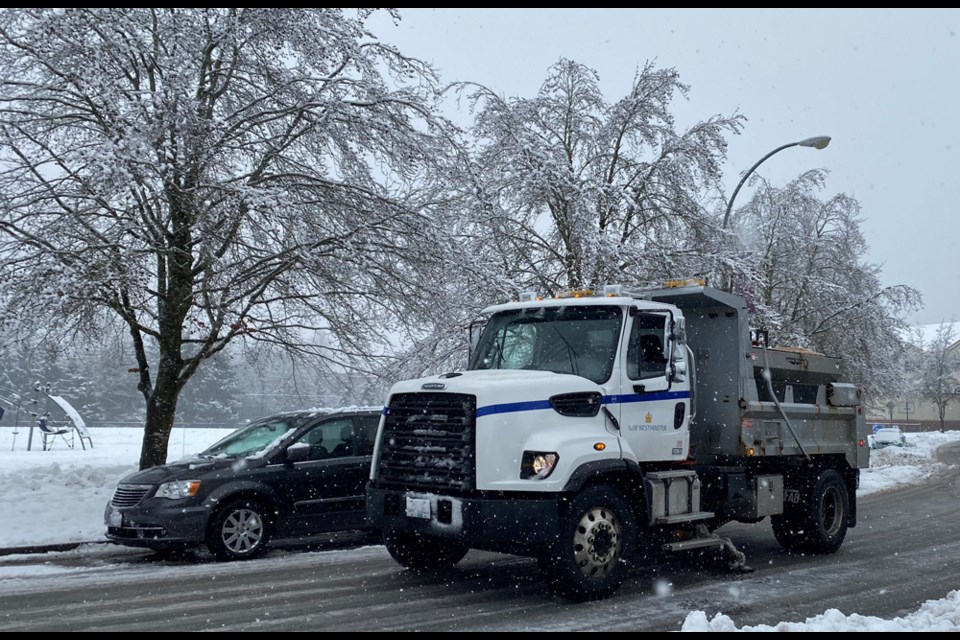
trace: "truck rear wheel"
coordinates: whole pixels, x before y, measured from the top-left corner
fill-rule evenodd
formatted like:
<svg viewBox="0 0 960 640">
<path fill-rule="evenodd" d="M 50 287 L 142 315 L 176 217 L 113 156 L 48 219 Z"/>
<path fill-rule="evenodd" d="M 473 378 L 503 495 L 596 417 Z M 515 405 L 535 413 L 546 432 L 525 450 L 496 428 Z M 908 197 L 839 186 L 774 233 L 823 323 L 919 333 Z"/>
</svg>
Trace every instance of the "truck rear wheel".
<svg viewBox="0 0 960 640">
<path fill-rule="evenodd" d="M 836 552 L 842 544 L 849 526 L 850 512 L 848 489 L 840 473 L 832 469 L 825 469 L 812 485 L 806 485 L 801 491 L 800 502 L 796 504 L 787 504 L 783 514 L 772 516 L 771 521 L 774 534 L 778 542 L 785 550 L 793 552 L 824 554 Z"/>
<path fill-rule="evenodd" d="M 386 529 L 383 534 L 383 542 L 390 555 L 400 565 L 410 569 L 419 570 L 434 570 L 452 566 L 459 562 L 468 552 L 468 547 L 458 543 L 415 532 L 400 531 L 392 529 Z"/>
<path fill-rule="evenodd" d="M 561 516 L 560 531 L 558 538 L 540 559 L 540 567 L 553 591 L 561 596 L 574 601 L 596 600 L 610 596 L 620 587 L 629 568 L 627 560 L 633 552 L 637 541 L 634 513 L 621 491 L 609 486 L 599 485 L 586 488 L 574 497 Z"/>
</svg>

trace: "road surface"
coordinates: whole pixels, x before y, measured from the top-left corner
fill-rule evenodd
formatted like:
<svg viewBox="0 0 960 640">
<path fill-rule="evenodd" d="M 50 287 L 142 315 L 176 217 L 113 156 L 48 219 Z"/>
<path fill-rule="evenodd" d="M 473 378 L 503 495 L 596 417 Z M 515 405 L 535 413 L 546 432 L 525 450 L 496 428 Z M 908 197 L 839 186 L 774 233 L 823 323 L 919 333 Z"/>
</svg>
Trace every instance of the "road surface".
<svg viewBox="0 0 960 640">
<path fill-rule="evenodd" d="M 532 559 L 473 551 L 454 568 L 435 574 L 419 574 L 401 569 L 370 537 L 345 535 L 311 548 L 278 548 L 259 560 L 218 564 L 205 555 L 160 558 L 147 552 L 108 545 L 87 545 L 71 552 L 0 557 L 0 631 L 576 631 L 679 631 L 690 611 L 723 612 L 741 626 L 804 620 L 830 609 L 890 619 L 913 612 L 926 600 L 939 599 L 960 586 L 960 489 L 956 465 L 921 485 L 864 496 L 859 501 L 859 520 L 837 555 L 797 557 L 780 550 L 767 523 L 726 525 L 720 532 L 731 537 L 746 554 L 753 573 L 733 575 L 717 565 L 703 564 L 677 556 L 659 567 L 638 567 L 618 594 L 603 601 L 575 605 L 550 595 Z M 941 448 L 940 459 L 953 465 L 960 461 L 960 442 Z"/>
</svg>

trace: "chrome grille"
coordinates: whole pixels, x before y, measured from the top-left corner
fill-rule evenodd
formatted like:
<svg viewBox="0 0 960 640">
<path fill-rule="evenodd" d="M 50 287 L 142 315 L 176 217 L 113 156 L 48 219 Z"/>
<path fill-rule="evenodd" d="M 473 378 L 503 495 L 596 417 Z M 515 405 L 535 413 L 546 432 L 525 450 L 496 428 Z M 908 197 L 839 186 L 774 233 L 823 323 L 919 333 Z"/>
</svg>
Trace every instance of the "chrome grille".
<svg viewBox="0 0 960 640">
<path fill-rule="evenodd" d="M 111 500 L 111 504 L 116 507 L 131 507 L 137 505 L 153 487 L 152 485 L 121 484 L 117 487 Z"/>
</svg>

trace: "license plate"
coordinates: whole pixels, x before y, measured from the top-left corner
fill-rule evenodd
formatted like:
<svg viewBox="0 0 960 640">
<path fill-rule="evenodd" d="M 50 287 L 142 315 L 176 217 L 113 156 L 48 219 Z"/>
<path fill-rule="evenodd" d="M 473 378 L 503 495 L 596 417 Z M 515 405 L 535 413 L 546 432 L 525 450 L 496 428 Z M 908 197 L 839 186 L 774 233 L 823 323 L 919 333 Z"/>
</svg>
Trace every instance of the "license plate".
<svg viewBox="0 0 960 640">
<path fill-rule="evenodd" d="M 431 500 L 424 498 L 416 498 L 407 496 L 406 499 L 406 507 L 405 512 L 408 517 L 430 520 L 431 516 Z"/>
<path fill-rule="evenodd" d="M 108 526 L 117 527 L 122 526 L 122 514 L 116 509 L 111 509 L 108 515 Z"/>
</svg>

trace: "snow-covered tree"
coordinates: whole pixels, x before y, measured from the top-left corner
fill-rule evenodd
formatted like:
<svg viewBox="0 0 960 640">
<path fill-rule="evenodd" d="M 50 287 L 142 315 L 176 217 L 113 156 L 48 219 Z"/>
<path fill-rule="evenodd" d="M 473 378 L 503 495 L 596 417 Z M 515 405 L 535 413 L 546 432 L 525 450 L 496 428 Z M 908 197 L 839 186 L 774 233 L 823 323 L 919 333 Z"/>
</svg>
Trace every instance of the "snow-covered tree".
<svg viewBox="0 0 960 640">
<path fill-rule="evenodd" d="M 938 324 L 935 333 L 929 341 L 919 343 L 918 391 L 922 397 L 928 400 L 937 407 L 941 433 L 945 430 L 945 419 L 947 407 L 955 398 L 960 379 L 960 338 L 957 334 L 955 321 Z"/>
<path fill-rule="evenodd" d="M 450 251 L 434 210 L 441 200 L 435 192 L 449 152 L 448 124 L 434 116 L 435 77 L 431 67 L 377 41 L 364 27 L 371 9 L 118 8 L 106 9 L 10 8 L 0 10 L 0 287 L 3 298 L 0 323 L 5 331 L 40 330 L 49 341 L 98 332 L 116 316 L 124 323 L 134 350 L 138 389 L 145 402 L 145 432 L 140 467 L 163 463 L 181 391 L 203 363 L 236 341 L 268 343 L 291 354 L 315 356 L 317 368 L 332 372 L 393 346 L 397 330 L 432 304 L 426 296 L 409 295 Z"/>
<path fill-rule="evenodd" d="M 743 116 L 715 116 L 679 131 L 671 111 L 673 100 L 686 97 L 688 89 L 675 70 L 648 63 L 637 72 L 626 95 L 612 103 L 603 98 L 597 72 L 582 64 L 562 58 L 551 68 L 536 97 L 502 97 L 484 86 L 460 85 L 477 113 L 472 131 L 477 141 L 475 178 L 466 184 L 473 192 L 475 218 L 482 221 L 484 232 L 477 235 L 478 253 L 491 256 L 502 272 L 501 280 L 508 288 L 530 288 L 545 293 L 617 282 L 636 283 L 656 278 L 714 272 L 717 268 L 715 221 L 704 201 L 716 197 L 727 145 L 724 135 L 740 132 Z"/>
<path fill-rule="evenodd" d="M 902 378 L 904 315 L 919 306 L 919 292 L 905 285 L 881 286 L 878 266 L 866 262 L 867 246 L 862 232 L 859 203 L 843 193 L 821 200 L 826 171 L 812 169 L 780 189 L 763 183 L 746 206 L 736 211 L 733 220 L 740 237 L 743 269 L 737 274 L 733 291 L 744 296 L 755 310 L 755 321 L 764 324 L 778 342 L 807 347 L 841 357 L 846 372 L 871 398 L 900 387 Z"/>
</svg>

